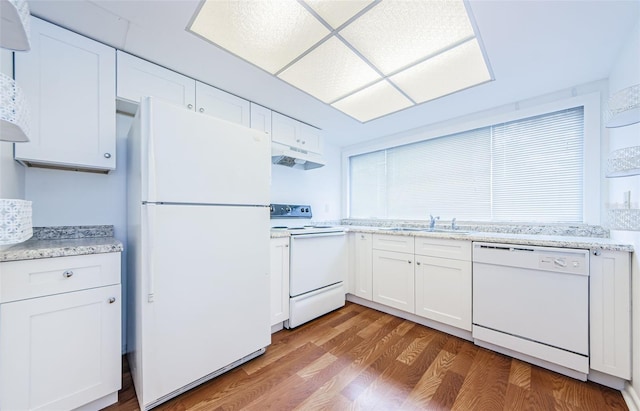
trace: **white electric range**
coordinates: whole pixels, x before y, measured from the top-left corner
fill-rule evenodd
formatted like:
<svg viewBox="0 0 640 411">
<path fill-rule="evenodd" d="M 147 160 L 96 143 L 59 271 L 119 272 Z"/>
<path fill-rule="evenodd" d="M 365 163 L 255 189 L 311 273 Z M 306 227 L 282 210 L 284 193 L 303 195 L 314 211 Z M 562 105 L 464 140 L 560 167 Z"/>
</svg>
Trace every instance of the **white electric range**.
<svg viewBox="0 0 640 411">
<path fill-rule="evenodd" d="M 271 204 L 272 229 L 289 231 L 290 236 L 290 318 L 284 324 L 286 328 L 294 328 L 331 311 L 344 306 L 346 289 L 344 284 L 347 270 L 346 235 L 342 227 L 337 226 L 304 224 L 312 219 L 311 205 L 302 205 Z"/>
</svg>

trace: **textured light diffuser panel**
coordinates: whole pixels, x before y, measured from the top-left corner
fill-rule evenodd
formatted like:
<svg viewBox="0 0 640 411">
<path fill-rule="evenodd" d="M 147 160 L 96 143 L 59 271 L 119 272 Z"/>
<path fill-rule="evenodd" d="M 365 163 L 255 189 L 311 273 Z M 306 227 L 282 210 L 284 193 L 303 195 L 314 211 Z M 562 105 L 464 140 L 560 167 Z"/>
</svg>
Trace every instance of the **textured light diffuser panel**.
<svg viewBox="0 0 640 411">
<path fill-rule="evenodd" d="M 305 0 L 305 2 L 329 24 L 335 29 L 339 27 L 374 1 L 372 0 L 334 0 L 330 1 L 324 0 Z"/>
<path fill-rule="evenodd" d="M 393 87 L 386 79 L 375 84 L 334 103 L 332 106 L 340 110 L 362 122 L 365 122 L 378 117 L 404 109 L 413 105 L 413 103 Z"/>
<path fill-rule="evenodd" d="M 492 77 L 463 0 L 306 0 L 299 2 L 295 0 L 205 0 L 189 28 L 193 32 L 322 101 L 363 122 L 489 81 Z"/>
<path fill-rule="evenodd" d="M 491 76 L 486 67 L 483 56 L 477 41 L 473 39 L 461 45 L 405 70 L 389 78 L 391 81 L 419 104 L 490 80 Z"/>
<path fill-rule="evenodd" d="M 301 5 L 294 1 L 269 0 L 251 1 L 205 1 L 190 27 L 191 31 L 207 39 L 221 47 L 273 74 L 277 72 L 329 34 L 329 30 Z"/>
<path fill-rule="evenodd" d="M 277 76 L 326 103 L 330 103 L 356 90 L 381 79 L 381 76 L 355 54 L 352 50 L 347 47 L 336 37 L 332 37 Z"/>
<path fill-rule="evenodd" d="M 437 1 L 387 0 L 378 4 L 362 16 L 340 31 L 340 34 L 372 63 L 386 75 L 408 66 L 436 53 L 446 49 L 457 43 L 473 37 L 474 33 L 462 1 Z"/>
</svg>

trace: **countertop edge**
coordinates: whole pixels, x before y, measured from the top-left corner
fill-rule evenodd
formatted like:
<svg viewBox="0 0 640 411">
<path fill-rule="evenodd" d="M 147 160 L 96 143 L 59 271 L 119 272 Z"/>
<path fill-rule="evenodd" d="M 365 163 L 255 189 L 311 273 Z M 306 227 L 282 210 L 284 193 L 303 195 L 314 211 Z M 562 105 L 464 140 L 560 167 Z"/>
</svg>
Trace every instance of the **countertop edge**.
<svg viewBox="0 0 640 411">
<path fill-rule="evenodd" d="M 467 234 L 448 232 L 444 232 L 398 231 L 389 230 L 382 227 L 348 226 L 344 226 L 346 232 L 355 232 L 379 234 L 405 236 L 424 237 L 498 243 L 515 244 L 564 248 L 589 249 L 596 249 L 612 251 L 634 252 L 634 245 L 616 241 L 609 238 L 589 237 L 572 237 L 556 236 L 521 234 L 513 234 L 478 232 L 470 232 Z"/>
<path fill-rule="evenodd" d="M 4 250 L 0 251 L 0 262 L 6 262 L 50 258 L 74 256 L 97 254 L 105 253 L 122 252 L 124 248 L 123 244 L 118 240 L 111 237 L 97 237 L 95 238 L 67 239 L 55 240 L 30 240 Z"/>
</svg>

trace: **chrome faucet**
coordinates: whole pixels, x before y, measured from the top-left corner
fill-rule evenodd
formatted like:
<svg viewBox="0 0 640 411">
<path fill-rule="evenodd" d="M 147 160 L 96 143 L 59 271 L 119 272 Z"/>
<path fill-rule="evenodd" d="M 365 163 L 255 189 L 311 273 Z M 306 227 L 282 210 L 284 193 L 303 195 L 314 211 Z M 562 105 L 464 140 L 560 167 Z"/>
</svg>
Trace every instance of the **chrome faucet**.
<svg viewBox="0 0 640 411">
<path fill-rule="evenodd" d="M 455 230 L 457 229 L 456 222 L 456 218 L 452 218 L 451 225 L 451 230 Z"/>
<path fill-rule="evenodd" d="M 436 221 L 440 219 L 440 217 L 439 216 L 433 217 L 430 213 L 430 220 L 429 227 L 430 229 L 434 229 L 435 227 Z"/>
</svg>

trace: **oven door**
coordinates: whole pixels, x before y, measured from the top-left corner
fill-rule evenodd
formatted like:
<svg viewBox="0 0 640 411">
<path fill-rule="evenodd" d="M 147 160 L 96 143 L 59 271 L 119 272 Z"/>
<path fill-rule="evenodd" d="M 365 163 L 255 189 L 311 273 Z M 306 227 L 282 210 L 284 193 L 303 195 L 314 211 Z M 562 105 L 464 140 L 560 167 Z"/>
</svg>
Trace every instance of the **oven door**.
<svg viewBox="0 0 640 411">
<path fill-rule="evenodd" d="M 303 234 L 291 236 L 290 265 L 290 296 L 293 297 L 334 284 L 345 281 L 347 266 L 346 243 L 346 232 L 327 233 Z"/>
</svg>

